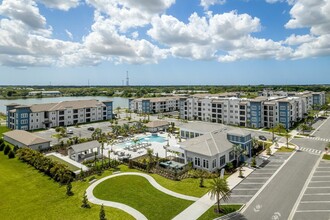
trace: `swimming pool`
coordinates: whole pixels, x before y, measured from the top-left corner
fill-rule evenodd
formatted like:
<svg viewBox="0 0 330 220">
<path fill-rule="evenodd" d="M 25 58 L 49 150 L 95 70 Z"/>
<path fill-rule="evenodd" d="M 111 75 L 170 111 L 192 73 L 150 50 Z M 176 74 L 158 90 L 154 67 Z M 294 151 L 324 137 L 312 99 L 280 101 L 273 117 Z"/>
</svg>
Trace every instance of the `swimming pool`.
<svg viewBox="0 0 330 220">
<path fill-rule="evenodd" d="M 167 141 L 164 137 L 160 136 L 155 136 L 149 135 L 151 136 L 147 136 L 138 138 L 138 140 L 135 144 L 133 141 L 128 141 L 114 145 L 122 148 L 129 146 L 145 142 L 152 142 L 163 143 Z"/>
</svg>

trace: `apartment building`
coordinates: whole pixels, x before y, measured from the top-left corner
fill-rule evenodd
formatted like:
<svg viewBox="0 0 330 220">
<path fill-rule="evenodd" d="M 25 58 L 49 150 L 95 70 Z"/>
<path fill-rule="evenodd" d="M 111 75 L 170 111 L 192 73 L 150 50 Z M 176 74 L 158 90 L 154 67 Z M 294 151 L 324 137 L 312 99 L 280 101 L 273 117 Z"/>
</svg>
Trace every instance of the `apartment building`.
<svg viewBox="0 0 330 220">
<path fill-rule="evenodd" d="M 150 114 L 165 112 L 179 111 L 180 107 L 180 100 L 185 100 L 185 98 L 183 98 L 172 96 L 174 97 L 163 97 L 151 98 L 147 98 L 129 99 L 129 109 L 134 112 L 139 113 L 152 113 Z"/>
<path fill-rule="evenodd" d="M 295 96 L 260 96 L 253 99 L 240 98 L 236 96 L 230 97 L 215 95 L 195 95 L 190 97 L 183 101 L 182 108 L 180 108 L 180 114 L 181 118 L 189 120 L 196 120 L 233 125 L 245 126 L 257 128 L 267 127 L 269 128 L 281 123 L 287 128 L 292 127 L 296 121 L 297 122 L 304 118 L 307 112 L 315 105 L 321 105 L 325 103 L 325 99 L 324 92 L 320 93 L 307 92 L 295 93 Z"/>
<path fill-rule="evenodd" d="M 113 105 L 112 101 L 103 101 L 101 102 L 97 100 L 78 100 L 76 101 L 64 101 L 57 103 L 37 104 L 29 106 L 14 104 L 7 105 L 7 127 L 19 130 L 25 130 L 46 129 L 51 127 L 66 126 L 90 122 L 106 120 L 113 118 Z"/>
</svg>

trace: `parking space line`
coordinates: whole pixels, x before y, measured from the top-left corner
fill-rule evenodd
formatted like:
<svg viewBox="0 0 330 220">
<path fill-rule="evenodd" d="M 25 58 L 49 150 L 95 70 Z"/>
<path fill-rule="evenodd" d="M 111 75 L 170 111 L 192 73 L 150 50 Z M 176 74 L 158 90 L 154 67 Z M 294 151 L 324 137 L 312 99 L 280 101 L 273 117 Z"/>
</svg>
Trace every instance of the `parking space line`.
<svg viewBox="0 0 330 220">
<path fill-rule="evenodd" d="M 313 178 L 317 177 L 321 177 L 322 179 L 322 177 L 329 178 L 330 176 L 315 176 L 314 174 Z"/>
<path fill-rule="evenodd" d="M 251 197 L 255 195 L 232 195 L 229 197 L 234 197 L 232 198 L 237 197 Z"/>
<path fill-rule="evenodd" d="M 326 181 L 310 181 L 310 183 L 319 183 L 326 182 L 330 182 L 330 180 Z"/>
<path fill-rule="evenodd" d="M 330 201 L 302 201 L 300 202 L 306 204 L 311 203 L 330 203 Z"/>
<path fill-rule="evenodd" d="M 308 194 L 304 194 L 304 196 L 308 196 L 321 195 L 326 195 L 324 196 L 329 195 L 330 195 L 330 193 L 306 193 Z"/>
<path fill-rule="evenodd" d="M 253 175 L 272 175 L 274 173 L 255 173 L 254 171 Z"/>
<path fill-rule="evenodd" d="M 256 185 L 257 184 L 262 185 L 265 183 L 253 182 L 245 183 L 241 182 L 243 183 L 239 183 L 241 184 L 245 185 L 243 184 L 248 185 Z"/>
<path fill-rule="evenodd" d="M 297 210 L 296 212 L 304 213 L 311 212 L 330 212 L 330 210 Z"/>
<path fill-rule="evenodd" d="M 240 189 L 236 188 L 235 187 L 234 191 L 237 190 L 259 190 L 259 188 L 238 188 Z"/>
<path fill-rule="evenodd" d="M 306 187 L 309 188 L 330 188 L 330 187 L 326 186 L 328 187 Z"/>
<path fill-rule="evenodd" d="M 330 169 L 329 171 L 315 171 L 315 173 L 330 173 Z"/>
</svg>

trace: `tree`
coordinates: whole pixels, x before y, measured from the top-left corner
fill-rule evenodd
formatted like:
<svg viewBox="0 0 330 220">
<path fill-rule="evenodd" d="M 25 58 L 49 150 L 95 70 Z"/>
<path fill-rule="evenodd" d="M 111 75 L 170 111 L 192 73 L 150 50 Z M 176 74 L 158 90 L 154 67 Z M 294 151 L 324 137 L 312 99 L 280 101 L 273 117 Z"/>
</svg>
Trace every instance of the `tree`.
<svg viewBox="0 0 330 220">
<path fill-rule="evenodd" d="M 285 131 L 285 128 L 283 124 L 280 123 L 276 125 L 275 129 L 278 133 L 282 134 L 283 131 Z"/>
<path fill-rule="evenodd" d="M 148 162 L 147 165 L 147 172 L 150 172 L 153 161 L 153 149 L 148 148 L 147 151 Z"/>
<path fill-rule="evenodd" d="M 100 219 L 101 220 L 107 220 L 105 213 L 103 204 L 102 203 L 99 215 Z"/>
<path fill-rule="evenodd" d="M 197 170 L 196 171 L 197 176 L 200 180 L 199 183 L 199 187 L 202 187 L 200 188 L 204 187 L 204 178 L 206 177 L 207 173 L 207 171 L 199 169 Z"/>
<path fill-rule="evenodd" d="M 71 196 L 73 195 L 72 189 L 72 185 L 70 180 L 67 184 L 66 189 L 66 195 Z"/>
<path fill-rule="evenodd" d="M 256 167 L 256 158 L 254 155 L 251 161 L 251 167 Z"/>
<path fill-rule="evenodd" d="M 211 197 L 211 199 L 213 199 L 215 198 L 217 202 L 217 212 L 219 213 L 221 212 L 220 207 L 220 200 L 222 199 L 225 201 L 227 201 L 230 197 L 231 192 L 227 182 L 226 179 L 225 179 L 218 177 L 219 178 L 214 178 L 212 182 L 210 184 L 210 188 L 209 193 Z"/>
<path fill-rule="evenodd" d="M 0 144 L 0 151 L 3 151 L 5 146 L 5 143 L 3 142 L 1 143 Z"/>
<path fill-rule="evenodd" d="M 85 191 L 83 198 L 81 207 L 84 208 L 91 208 L 91 206 L 89 205 L 86 193 Z"/>
<path fill-rule="evenodd" d="M 8 155 L 9 151 L 11 151 L 11 147 L 8 145 L 7 144 L 4 148 L 4 155 Z"/>
<path fill-rule="evenodd" d="M 266 152 L 267 155 L 271 155 L 271 151 L 270 147 L 267 147 Z"/>
<path fill-rule="evenodd" d="M 257 139 L 254 137 L 253 137 L 251 142 L 252 144 L 252 146 L 255 152 L 256 152 L 256 151 L 259 147 L 259 143 Z"/>
<path fill-rule="evenodd" d="M 242 145 L 234 144 L 233 147 L 234 152 L 236 156 L 236 167 L 238 167 L 239 163 L 239 158 L 244 154 L 246 154 L 246 151 L 240 146 Z"/>
<path fill-rule="evenodd" d="M 10 150 L 8 154 L 8 158 L 10 159 L 15 158 L 15 154 L 14 151 Z"/>
<path fill-rule="evenodd" d="M 286 147 L 289 148 L 289 138 L 292 136 L 288 133 L 290 132 L 285 131 L 284 136 L 286 139 Z"/>
</svg>

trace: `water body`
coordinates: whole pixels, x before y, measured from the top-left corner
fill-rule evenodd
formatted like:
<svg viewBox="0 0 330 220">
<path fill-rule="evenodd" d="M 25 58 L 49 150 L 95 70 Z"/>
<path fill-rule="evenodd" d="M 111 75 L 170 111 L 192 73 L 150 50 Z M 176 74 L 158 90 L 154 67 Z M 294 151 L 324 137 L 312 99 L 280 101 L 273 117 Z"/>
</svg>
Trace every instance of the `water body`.
<svg viewBox="0 0 330 220">
<path fill-rule="evenodd" d="M 109 100 L 113 101 L 113 103 L 114 109 L 118 107 L 124 108 L 128 108 L 128 100 L 127 98 L 117 97 L 95 96 L 83 96 L 79 97 L 56 97 L 38 98 L 18 99 L 14 99 L 6 100 L 0 99 L 0 112 L 5 113 L 6 111 L 6 105 L 13 103 L 24 105 L 40 104 L 47 103 L 56 103 L 62 101 L 84 100 L 96 99 L 100 101 L 105 101 Z"/>
</svg>

